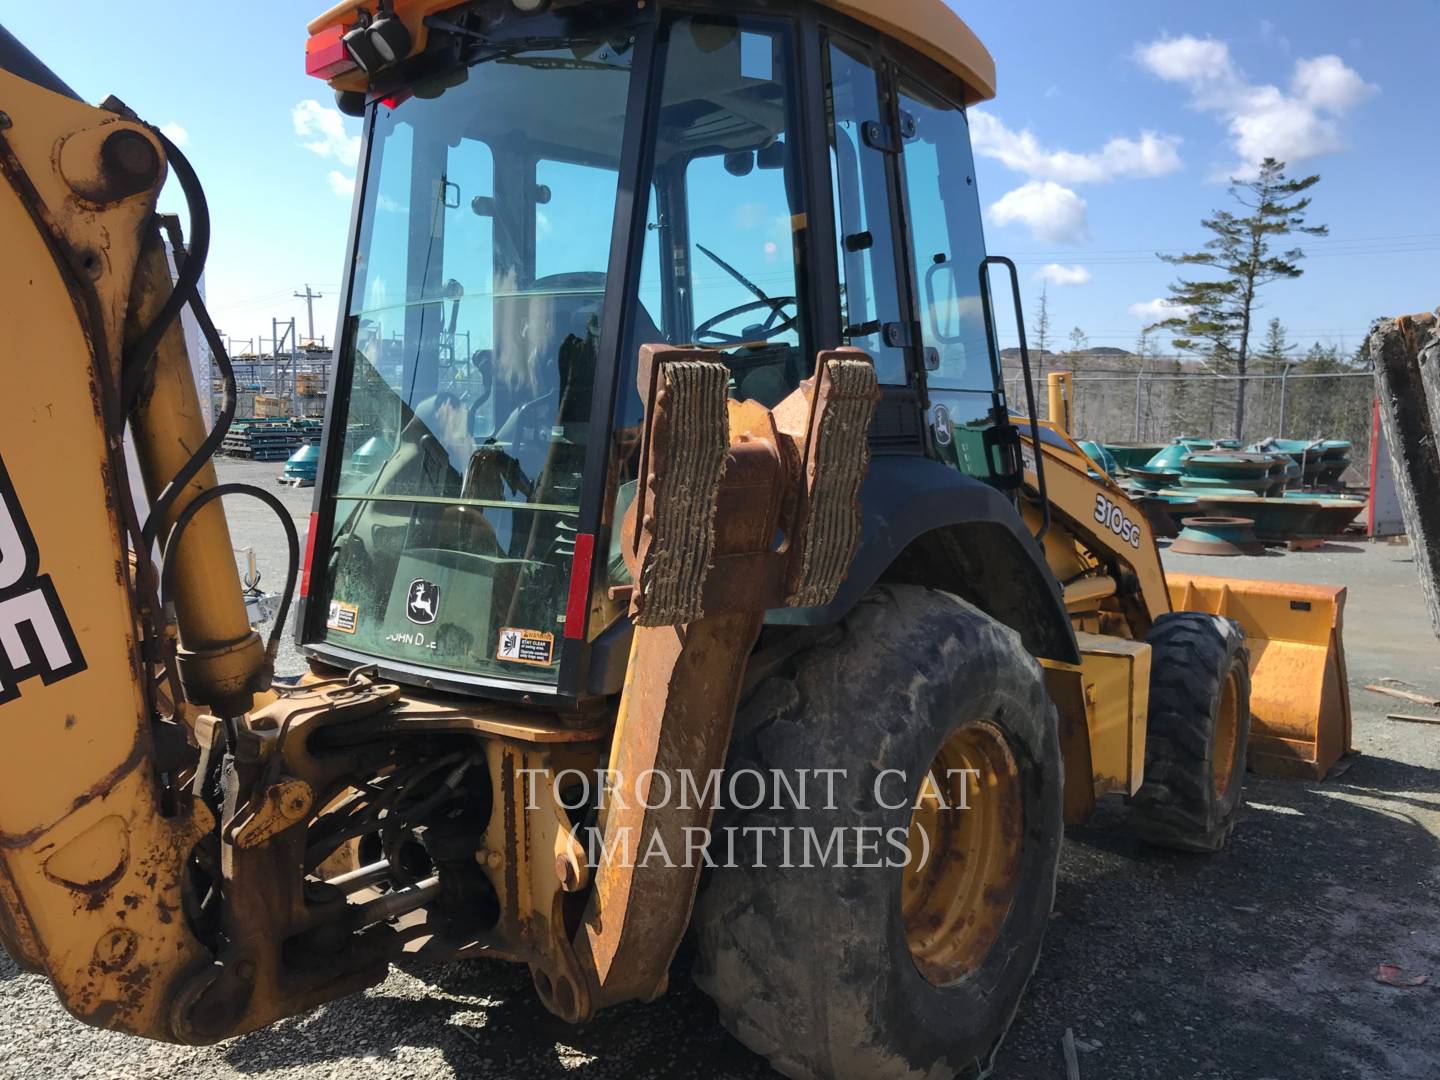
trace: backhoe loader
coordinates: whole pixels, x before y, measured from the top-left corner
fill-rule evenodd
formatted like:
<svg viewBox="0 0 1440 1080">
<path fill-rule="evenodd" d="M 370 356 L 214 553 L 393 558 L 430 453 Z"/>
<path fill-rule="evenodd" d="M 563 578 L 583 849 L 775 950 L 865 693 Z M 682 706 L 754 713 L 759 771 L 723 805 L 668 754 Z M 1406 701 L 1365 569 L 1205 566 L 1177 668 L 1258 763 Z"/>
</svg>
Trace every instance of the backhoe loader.
<svg viewBox="0 0 1440 1080">
<path fill-rule="evenodd" d="M 570 1022 L 664 993 L 681 938 L 694 935 L 694 978 L 738 1038 L 790 1077 L 943 1077 L 992 1060 L 1036 963 L 1053 896 L 1063 826 L 1118 791 L 1141 835 L 1170 846 L 1213 851 L 1235 824 L 1260 671 L 1245 644 L 1271 640 L 1245 584 L 1168 583 L 1143 516 L 1033 404 L 1012 411 L 1000 371 L 989 275 L 1014 265 L 985 253 L 965 109 L 994 95 L 992 57 L 942 0 L 776 0 L 719 4 L 670 0 L 347 0 L 310 23 L 304 63 L 364 125 L 332 391 L 306 540 L 267 490 L 218 482 L 211 459 L 235 411 L 234 375 L 196 289 L 211 235 L 202 188 L 179 149 L 115 98 L 90 107 L 12 38 L 0 32 L 0 271 L 7 392 L 0 400 L 0 709 L 9 737 L 0 766 L 0 939 L 83 1022 L 155 1039 L 202 1045 L 253 1030 L 380 981 L 392 964 L 491 958 L 527 965 L 544 1006 Z M 266 642 L 247 622 L 221 498 L 225 497 L 257 498 L 278 511 L 292 556 L 284 597 Z M 176 314 L 190 306 L 220 368 L 225 391 L 215 427 L 206 430 Z M 172 282 L 155 208 L 167 174 L 184 190 L 191 232 Z M 307 671 L 296 686 L 274 680 L 275 655 L 292 594 Z M 1335 635 L 1268 688 L 1285 699 L 1339 661 Z M 1285 593 L 1291 607 L 1338 631 L 1338 598 Z"/>
</svg>

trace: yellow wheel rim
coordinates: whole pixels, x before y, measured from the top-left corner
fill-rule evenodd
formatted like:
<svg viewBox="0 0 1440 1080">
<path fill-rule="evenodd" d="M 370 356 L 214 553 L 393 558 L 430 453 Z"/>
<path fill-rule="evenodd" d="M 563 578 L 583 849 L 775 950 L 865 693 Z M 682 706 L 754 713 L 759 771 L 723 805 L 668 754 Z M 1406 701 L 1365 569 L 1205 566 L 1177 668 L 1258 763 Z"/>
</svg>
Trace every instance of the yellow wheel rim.
<svg viewBox="0 0 1440 1080">
<path fill-rule="evenodd" d="M 1212 794 L 1216 800 L 1222 799 L 1231 784 L 1239 749 L 1239 693 L 1235 674 L 1231 672 L 1225 680 L 1215 729 L 1211 768 Z"/>
<path fill-rule="evenodd" d="M 934 985 L 947 985 L 979 967 L 998 937 L 1013 902 L 1021 857 L 1023 822 L 1019 769 L 1000 728 L 984 721 L 964 727 L 952 735 L 931 764 L 912 815 L 909 831 L 910 865 L 906 868 L 902 889 L 902 909 L 910 952 L 920 973 Z"/>
</svg>

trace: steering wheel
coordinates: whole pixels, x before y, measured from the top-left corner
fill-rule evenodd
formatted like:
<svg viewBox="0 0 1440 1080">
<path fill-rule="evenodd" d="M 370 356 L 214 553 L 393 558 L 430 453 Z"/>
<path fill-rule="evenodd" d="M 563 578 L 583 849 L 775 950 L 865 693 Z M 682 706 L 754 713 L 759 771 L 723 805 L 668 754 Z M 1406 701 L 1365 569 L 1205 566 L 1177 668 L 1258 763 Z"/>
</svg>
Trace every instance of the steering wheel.
<svg viewBox="0 0 1440 1080">
<path fill-rule="evenodd" d="M 791 296 L 753 300 L 725 311 L 707 320 L 695 329 L 694 334 L 697 344 L 737 345 L 752 340 L 746 336 L 727 333 L 714 328 L 720 324 L 744 314 L 766 308 L 771 312 L 759 329 L 766 338 L 786 333 L 797 326 L 799 317 L 797 297 Z M 784 317 L 785 306 L 794 306 L 795 312 Z"/>
</svg>

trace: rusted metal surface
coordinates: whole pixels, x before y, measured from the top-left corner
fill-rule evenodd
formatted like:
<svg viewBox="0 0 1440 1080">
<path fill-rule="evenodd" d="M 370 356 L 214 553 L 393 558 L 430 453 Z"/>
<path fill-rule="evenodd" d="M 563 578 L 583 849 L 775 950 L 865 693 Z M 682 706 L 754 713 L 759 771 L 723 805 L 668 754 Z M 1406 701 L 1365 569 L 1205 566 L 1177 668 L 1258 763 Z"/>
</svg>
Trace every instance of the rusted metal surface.
<svg viewBox="0 0 1440 1080">
<path fill-rule="evenodd" d="M 139 529 L 118 478 L 120 350 L 164 303 L 170 283 L 153 236 L 154 189 L 163 179 L 163 153 L 142 125 L 72 102 L 56 106 L 33 87 L 4 85 L 17 107 L 0 146 L 6 231 L 25 247 L 15 265 L 26 278 L 53 262 L 41 308 L 52 343 L 83 360 L 53 372 L 68 396 L 54 430 L 85 433 L 91 453 L 45 495 L 42 568 L 65 594 L 84 593 L 94 634 L 81 640 L 89 666 L 72 679 L 23 687 L 33 744 L 0 770 L 0 932 L 20 962 L 46 970 L 69 1009 L 96 1025 L 197 1044 L 237 1035 L 378 981 L 394 959 L 489 955 L 530 963 L 539 995 L 556 1015 L 579 1021 L 606 1003 L 657 994 L 689 913 L 696 873 L 633 875 L 605 862 L 595 874 L 554 786 L 563 771 L 595 768 L 611 728 L 605 715 L 539 716 L 510 707 L 411 698 L 362 674 L 253 697 L 256 641 L 223 594 L 234 569 L 218 505 L 197 516 L 180 561 L 177 609 L 189 672 L 183 689 L 219 715 L 201 717 L 176 685 L 152 691 L 152 658 L 142 665 L 131 629 L 143 620 L 129 595 L 146 566 L 128 563 L 124 535 Z M 634 608 L 641 626 L 612 759 L 633 781 L 646 762 L 673 773 L 722 767 L 742 671 L 767 607 L 825 601 L 853 554 L 869 421 L 878 394 L 867 358 L 846 350 L 821 356 L 818 373 L 775 412 L 726 401 L 723 368 L 705 351 L 666 378 L 665 357 L 651 357 L 676 406 L 699 405 L 709 425 L 649 404 L 650 512 L 628 524 L 636 545 Z M 172 328 L 141 391 L 136 441 L 152 497 L 201 441 L 195 390 Z M 641 809 L 635 840 L 661 835 L 672 848 L 684 842 L 685 820 Z M 41 469 L 28 428 L 15 478 L 28 500 Z M 161 768 L 151 726 L 196 739 Z M 20 402 L 60 408 L 60 391 L 26 385 Z M 444 801 L 475 817 L 445 837 Z M 65 784 L 40 783 L 52 761 L 66 760 Z M 214 481 L 203 469 L 172 513 Z M 406 862 L 406 844 L 423 846 L 422 874 Z M 25 103 L 47 112 L 45 124 L 28 125 Z M 701 510 L 701 528 L 688 531 L 688 506 Z M 75 505 L 100 514 L 77 527 Z M 627 820 L 605 814 L 606 830 Z"/>
<path fill-rule="evenodd" d="M 703 350 L 680 351 L 646 344 L 640 352 L 639 381 L 648 404 L 649 423 L 640 463 L 641 478 L 634 510 L 643 527 L 632 530 L 635 591 L 632 600 L 632 616 L 637 627 L 673 625 L 693 621 L 703 615 L 704 584 L 716 546 L 717 504 L 729 446 L 726 399 L 729 370 L 723 362 Z"/>
<path fill-rule="evenodd" d="M 0 404 L 0 459 L 3 463 L 6 530 L 19 525 L 29 550 L 19 563 L 0 553 L 0 602 L 29 604 L 42 597 L 51 624 L 25 642 L 30 677 L 0 679 L 0 721 L 25 735 L 0 760 L 0 889 L 6 945 L 25 966 L 45 971 L 68 1009 L 91 1023 L 158 1038 L 171 1038 L 164 996 L 171 980 L 209 958 L 180 915 L 189 853 L 215 822 L 206 806 L 183 798 L 163 816 L 151 732 L 149 673 L 138 657 L 124 534 L 135 526 L 124 488 L 115 387 L 132 280 L 142 236 L 151 228 L 161 172 L 158 147 L 144 127 L 0 72 L 0 94 L 10 121 L 0 138 L 0 231 L 8 246 L 0 267 L 0 303 L 4 308 L 3 363 L 11 384 Z"/>
<path fill-rule="evenodd" d="M 1184 519 L 1178 538 L 1171 544 L 1171 551 L 1184 554 L 1223 556 L 1261 555 L 1265 548 L 1255 536 L 1253 520 L 1249 518 L 1221 516 L 1192 516 Z"/>
<path fill-rule="evenodd" d="M 89 206 L 99 209 L 153 189 L 162 175 L 163 160 L 153 141 L 153 137 L 127 124 L 114 123 L 79 130 L 65 137 L 58 147 L 58 164 L 60 172 L 73 192 Z"/>
<path fill-rule="evenodd" d="M 744 668 L 767 610 L 795 597 L 808 603 L 826 603 L 851 559 L 858 536 L 857 491 L 869 456 L 864 434 L 879 396 L 869 358 L 854 349 L 821 354 L 815 375 L 772 411 L 757 404 L 725 401 L 725 379 L 707 377 L 714 353 L 645 345 L 639 367 L 639 388 L 647 404 L 641 492 L 626 521 L 626 557 L 637 585 L 630 603 L 638 619 L 608 767 L 615 786 L 598 819 L 604 847 L 583 924 L 575 939 L 592 1009 L 662 993 L 670 961 L 688 923 L 701 859 L 682 857 L 710 825 L 711 802 L 672 797 L 683 775 L 706 776 L 723 766 Z M 677 561 L 671 578 L 656 582 L 654 554 L 684 514 L 704 520 L 711 553 L 702 563 Z M 717 468 L 714 417 L 728 412 L 728 448 Z M 647 591 L 661 587 L 664 604 L 653 604 Z"/>
</svg>

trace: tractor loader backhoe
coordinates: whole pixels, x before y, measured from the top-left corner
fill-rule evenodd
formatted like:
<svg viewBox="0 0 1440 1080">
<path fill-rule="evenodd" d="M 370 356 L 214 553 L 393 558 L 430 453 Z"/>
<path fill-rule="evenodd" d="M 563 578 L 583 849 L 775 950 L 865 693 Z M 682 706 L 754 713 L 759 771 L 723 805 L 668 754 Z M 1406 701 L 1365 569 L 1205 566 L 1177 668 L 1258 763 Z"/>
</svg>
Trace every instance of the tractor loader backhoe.
<svg viewBox="0 0 1440 1080">
<path fill-rule="evenodd" d="M 1051 906 L 1062 830 L 1108 792 L 1128 796 L 1140 835 L 1169 846 L 1213 851 L 1236 822 L 1254 690 L 1295 703 L 1255 660 L 1257 643 L 1304 682 L 1314 659 L 1338 661 L 1338 635 L 1306 653 L 1283 650 L 1245 584 L 1167 581 L 1143 518 L 1057 427 L 1037 420 L 1026 358 L 1027 418 L 1006 402 L 979 212 L 965 109 L 994 95 L 994 61 L 941 0 L 688 3 L 669 0 L 346 0 L 310 23 L 304 63 L 364 125 L 335 364 L 310 524 L 304 545 L 269 492 L 218 480 L 211 459 L 235 411 L 234 375 L 196 289 L 211 235 L 200 182 L 178 148 L 113 97 L 93 108 L 0 30 L 0 286 L 8 392 L 0 401 L 0 714 L 12 736 L 0 766 L 0 940 L 88 1024 L 196 1045 L 251 1031 L 382 980 L 390 965 L 483 958 L 525 964 L 546 1007 L 569 1022 L 664 993 L 681 938 L 695 937 L 694 976 L 738 1038 L 794 1078 L 946 1076 L 993 1059 L 1034 968 Z M 221 498 L 258 498 L 278 512 L 292 557 L 284 598 L 266 641 L 248 626 Z M 176 315 L 188 304 L 213 351 L 225 392 L 207 432 Z M 173 171 L 189 204 L 190 236 L 172 282 L 155 209 Z M 308 669 L 295 686 L 272 677 L 291 596 Z"/>
</svg>

